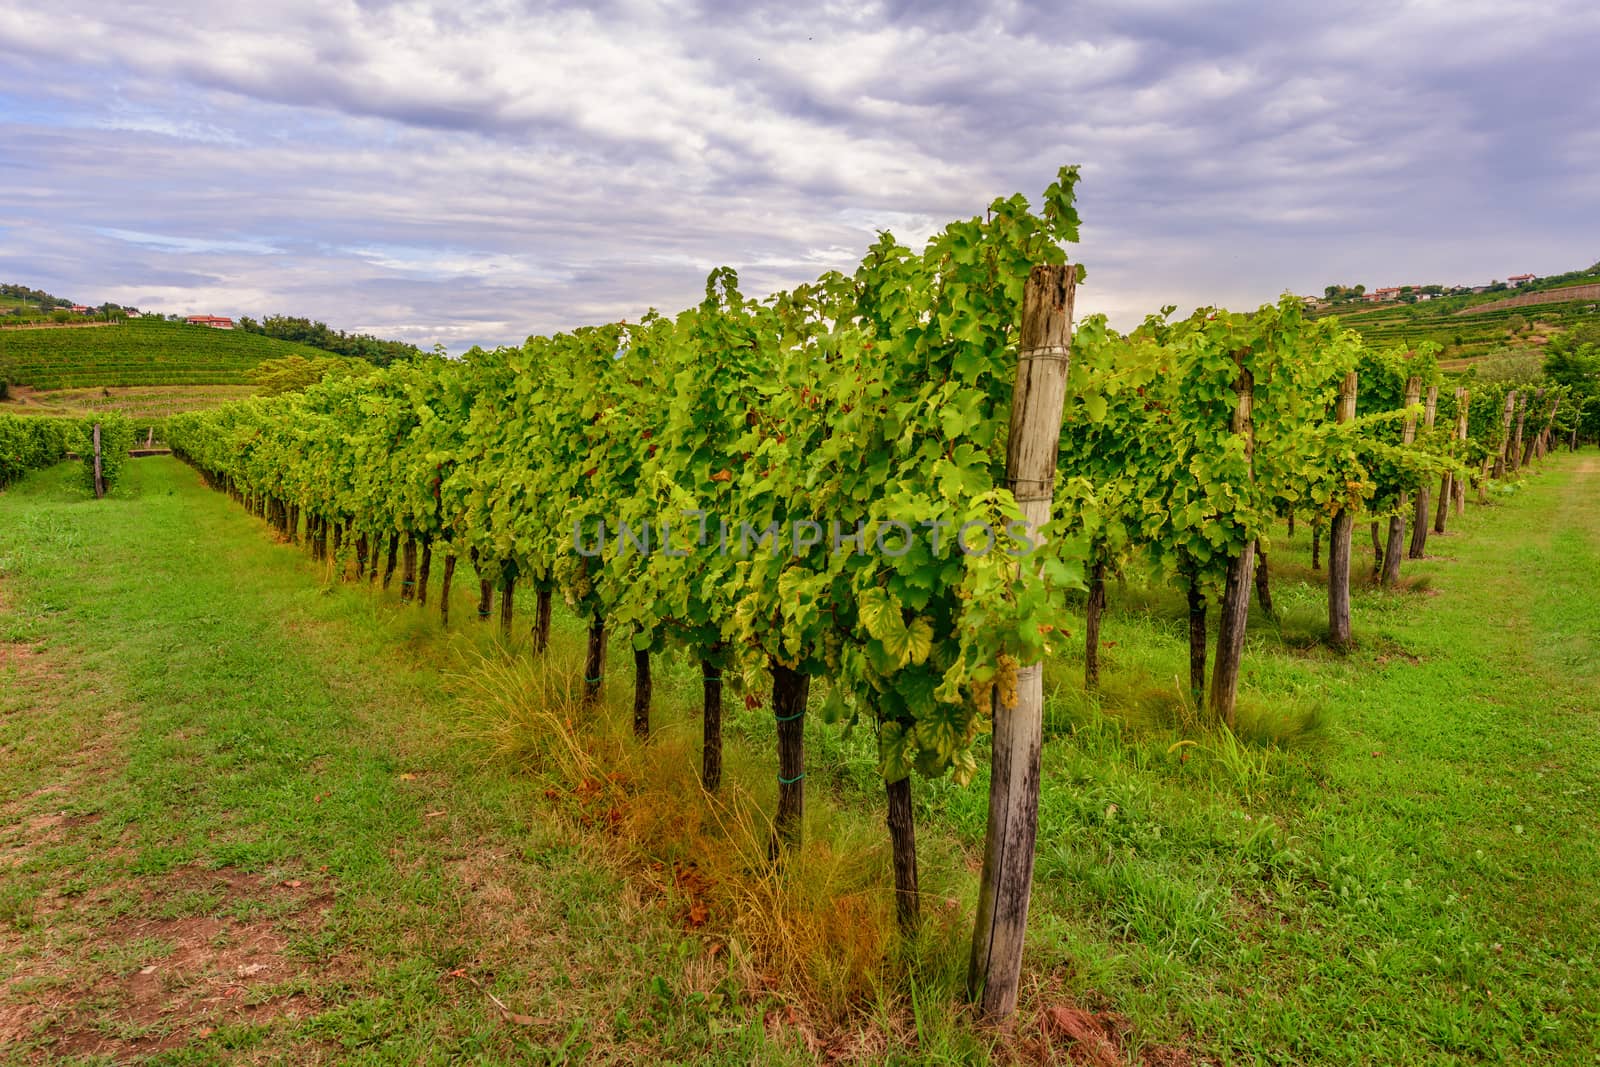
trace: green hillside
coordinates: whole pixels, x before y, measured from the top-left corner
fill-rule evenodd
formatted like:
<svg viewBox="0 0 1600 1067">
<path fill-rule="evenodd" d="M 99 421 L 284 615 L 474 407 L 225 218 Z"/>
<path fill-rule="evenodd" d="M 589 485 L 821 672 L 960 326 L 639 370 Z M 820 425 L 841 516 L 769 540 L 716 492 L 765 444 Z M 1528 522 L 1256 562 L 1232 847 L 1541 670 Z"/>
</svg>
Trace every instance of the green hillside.
<svg viewBox="0 0 1600 1067">
<path fill-rule="evenodd" d="M 150 318 L 117 325 L 0 329 L 0 379 L 44 391 L 94 386 L 248 385 L 250 371 L 263 361 L 297 355 L 312 359 L 327 357 L 322 350 L 238 330 L 219 330 Z"/>
<path fill-rule="evenodd" d="M 1535 344 L 1552 332 L 1590 323 L 1600 323 L 1600 302 L 1593 299 L 1478 311 L 1457 297 L 1414 304 L 1387 304 L 1369 309 L 1333 309 L 1342 323 L 1359 331 L 1365 341 L 1376 346 L 1402 344 L 1413 347 L 1426 340 L 1442 345 L 1444 358 L 1461 359 L 1491 355 Z M 1484 304 L 1507 294 L 1480 294 L 1475 302 Z"/>
</svg>

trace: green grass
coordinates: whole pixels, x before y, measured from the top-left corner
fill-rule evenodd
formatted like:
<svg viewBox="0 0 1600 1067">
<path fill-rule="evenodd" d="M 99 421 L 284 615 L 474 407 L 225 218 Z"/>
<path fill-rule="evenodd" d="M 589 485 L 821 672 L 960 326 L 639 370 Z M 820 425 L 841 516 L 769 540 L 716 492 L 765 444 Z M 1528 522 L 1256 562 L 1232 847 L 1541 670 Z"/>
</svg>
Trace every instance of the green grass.
<svg viewBox="0 0 1600 1067">
<path fill-rule="evenodd" d="M 171 414 L 214 407 L 254 394 L 256 387 L 247 385 L 183 385 L 179 386 L 100 386 L 41 391 L 24 386 L 12 387 L 12 403 L 0 404 L 0 412 L 11 414 L 31 414 L 73 417 L 84 417 L 108 411 L 119 411 L 138 422 L 163 419 Z"/>
<path fill-rule="evenodd" d="M 248 384 L 250 371 L 263 361 L 295 355 L 313 358 L 327 355 L 319 350 L 239 330 L 220 330 L 147 318 L 120 325 L 74 328 L 0 329 L 0 378 L 46 391 L 95 386 L 176 386 Z"/>
<path fill-rule="evenodd" d="M 455 637 L 388 595 L 325 583 L 326 573 L 170 459 L 131 462 L 124 487 L 103 503 L 86 499 L 68 468 L 39 473 L 0 497 L 0 731 L 4 807 L 0 1021 L 24 1011 L 21 1033 L 2 1035 L 21 1056 L 159 1054 L 160 1062 L 809 1061 L 814 1050 L 766 1020 L 785 995 L 735 966 L 737 915 L 686 931 L 677 902 L 647 892 L 650 856 L 625 855 L 546 790 L 553 779 L 489 749 L 461 692 L 492 644 L 472 622 L 461 568 Z M 1037 874 L 1020 1030 L 1008 1039 L 982 1033 L 954 1006 L 985 813 L 984 784 L 916 783 L 926 905 L 937 919 L 916 964 L 820 1039 L 870 1062 L 965 1062 L 1026 1052 L 1043 1009 L 1067 1002 L 1128 1017 L 1128 1049 L 1174 1045 L 1229 1063 L 1593 1062 L 1600 1004 L 1593 931 L 1600 926 L 1600 493 L 1600 462 L 1568 456 L 1429 542 L 1436 558 L 1406 566 L 1411 592 L 1355 591 L 1358 651 L 1340 658 L 1317 644 L 1322 606 L 1301 535 L 1270 546 L 1281 625 L 1252 618 L 1237 737 L 1196 726 L 1176 690 L 1186 663 L 1180 602 L 1162 588 L 1112 587 L 1103 693 L 1084 694 L 1074 647 L 1051 663 Z M 872 737 L 808 723 L 808 842 L 872 853 L 865 877 L 885 879 Z M 657 667 L 662 753 L 692 762 L 694 668 L 671 661 Z M 732 714 L 728 779 L 764 797 L 772 729 L 768 712 Z M 215 971 L 267 931 L 282 944 L 231 999 Z M 611 716 L 626 722 L 625 649 L 614 648 Z M 456 969 L 471 975 L 534 1024 L 510 1025 Z M 575 620 L 560 618 L 553 657 L 574 660 L 582 641 Z M 169 981 L 153 1003 L 138 982 Z"/>
</svg>

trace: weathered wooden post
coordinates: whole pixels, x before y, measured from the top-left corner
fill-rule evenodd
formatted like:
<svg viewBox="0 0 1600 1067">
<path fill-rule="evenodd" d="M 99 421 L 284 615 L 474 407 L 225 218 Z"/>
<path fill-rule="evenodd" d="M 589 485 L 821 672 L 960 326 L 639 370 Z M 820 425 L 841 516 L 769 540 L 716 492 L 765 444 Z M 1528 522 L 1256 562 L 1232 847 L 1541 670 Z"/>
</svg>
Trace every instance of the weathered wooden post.
<svg viewBox="0 0 1600 1067">
<path fill-rule="evenodd" d="M 775 857 L 781 849 L 799 847 L 803 838 L 804 814 L 804 722 L 809 693 L 810 675 L 773 660 L 770 666 L 773 682 L 771 703 L 776 725 L 778 749 L 778 800 L 774 823 L 775 837 L 770 850 Z"/>
<path fill-rule="evenodd" d="M 1252 537 L 1227 564 L 1210 695 L 1211 713 L 1232 728 L 1235 724 L 1235 708 L 1238 677 L 1245 637 L 1255 560 L 1255 541 Z M 1252 415 L 1253 405 L 1253 375 L 1244 365 L 1244 352 L 1235 355 L 1238 368 L 1235 381 L 1236 403 L 1230 427 L 1232 433 L 1243 439 L 1248 478 L 1252 476 L 1254 436 Z"/>
<path fill-rule="evenodd" d="M 1338 649 L 1347 649 L 1351 643 L 1350 601 L 1349 586 L 1353 516 L 1350 509 L 1342 507 L 1334 514 L 1330 528 L 1328 551 L 1328 592 L 1330 641 Z M 1353 370 L 1347 373 L 1339 394 L 1336 412 L 1336 423 L 1347 423 L 1355 419 L 1358 384 L 1357 373 Z"/>
<path fill-rule="evenodd" d="M 1467 388 L 1458 388 L 1459 402 L 1457 408 L 1456 438 L 1458 442 L 1458 447 L 1464 450 L 1468 437 L 1468 419 L 1471 395 Z M 1453 478 L 1454 511 L 1458 515 L 1464 514 L 1466 490 L 1465 478 Z"/>
<path fill-rule="evenodd" d="M 1401 492 L 1397 500 L 1395 513 L 1390 517 L 1381 575 L 1381 585 L 1386 588 L 1391 587 L 1397 583 L 1400 575 L 1401 553 L 1404 537 L 1404 515 L 1407 509 L 1406 493 Z M 1420 377 L 1413 376 L 1407 379 L 1404 397 L 1404 406 L 1409 410 L 1419 402 L 1421 390 Z M 1408 414 L 1403 424 L 1402 446 L 1410 446 L 1415 439 L 1416 427 L 1415 416 Z"/>
<path fill-rule="evenodd" d="M 635 672 L 635 685 L 633 709 L 633 727 L 636 737 L 643 741 L 649 738 L 651 727 L 651 709 L 653 697 L 653 683 L 651 667 L 651 654 L 649 648 L 642 649 L 634 648 Z"/>
<path fill-rule="evenodd" d="M 101 424 L 95 423 L 92 430 L 93 462 L 93 486 L 96 498 L 103 498 L 105 494 L 105 486 L 103 474 L 102 453 L 102 435 Z"/>
<path fill-rule="evenodd" d="M 1035 853 L 1042 732 L 1043 675 L 1041 662 L 1018 666 L 1013 703 L 1007 704 L 996 695 L 993 711 L 992 760 L 985 850 L 968 978 L 969 993 L 978 1000 L 981 1015 L 993 1023 L 1009 1017 L 1016 1007 Z M 1067 264 L 1034 267 L 1025 284 L 1007 458 L 1007 479 L 1031 538 L 1049 520 L 1069 360 L 1076 267 Z"/>
<path fill-rule="evenodd" d="M 723 684 L 721 668 L 713 657 L 719 650 L 713 649 L 712 654 L 700 659 L 703 677 L 702 784 L 707 791 L 716 792 L 719 788 L 722 769 L 722 710 Z"/>
<path fill-rule="evenodd" d="M 1412 533 L 1408 554 L 1411 559 L 1424 559 L 1429 520 L 1429 485 L 1424 481 L 1418 488 L 1413 518 Z M 1424 431 L 1431 431 L 1435 424 L 1438 394 L 1438 385 L 1430 385 L 1427 394 L 1424 413 Z M 1441 499 L 1446 495 L 1445 488 L 1441 487 Z"/>
<path fill-rule="evenodd" d="M 919 926 L 920 904 L 911 777 L 907 776 L 886 784 L 887 817 L 886 822 L 891 840 L 891 850 L 898 925 L 903 933 L 913 934 Z"/>
</svg>

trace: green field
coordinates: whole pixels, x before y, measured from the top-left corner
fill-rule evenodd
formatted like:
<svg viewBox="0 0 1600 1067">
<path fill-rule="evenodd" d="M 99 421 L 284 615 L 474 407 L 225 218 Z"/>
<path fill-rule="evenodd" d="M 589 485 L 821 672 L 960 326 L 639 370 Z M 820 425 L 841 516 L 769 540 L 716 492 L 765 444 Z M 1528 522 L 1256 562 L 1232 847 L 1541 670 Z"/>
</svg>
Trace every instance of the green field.
<svg viewBox="0 0 1600 1067">
<path fill-rule="evenodd" d="M 1368 344 L 1379 347 L 1398 345 L 1413 347 L 1427 340 L 1442 346 L 1442 359 L 1472 359 L 1536 346 L 1535 337 L 1547 337 L 1551 332 L 1600 322 L 1600 305 L 1593 301 L 1576 301 L 1475 312 L 1453 300 L 1438 300 L 1412 305 L 1391 304 L 1369 309 L 1358 308 L 1334 310 L 1341 322 L 1357 330 Z M 1513 318 L 1527 325 L 1522 331 L 1512 332 Z M 1479 302 L 1490 296 L 1503 298 L 1503 294 L 1480 294 Z"/>
<path fill-rule="evenodd" d="M 150 318 L 119 325 L 95 327 L 0 329 L 0 379 L 46 391 L 89 387 L 247 385 L 250 373 L 261 361 L 295 355 L 318 359 L 327 355 L 319 350 L 238 330 L 225 331 Z"/>
<path fill-rule="evenodd" d="M 1317 643 L 1323 602 L 1301 536 L 1271 544 L 1281 626 L 1251 618 L 1238 742 L 1181 721 L 1184 608 L 1174 593 L 1135 582 L 1111 592 L 1104 697 L 1085 696 L 1074 651 L 1050 664 L 1038 865 L 1021 1016 L 1013 1033 L 984 1032 L 956 1008 L 984 823 L 985 784 L 917 783 L 918 827 L 931 918 L 920 945 L 891 954 L 887 981 L 851 984 L 850 952 L 881 935 L 888 881 L 874 740 L 808 720 L 808 844 L 777 882 L 709 858 L 742 840 L 695 787 L 698 667 L 664 658 L 657 669 L 658 731 L 646 762 L 629 737 L 627 643 L 612 649 L 607 712 L 550 734 L 579 673 L 582 624 L 559 617 L 549 664 L 499 656 L 457 575 L 454 634 L 390 594 L 339 582 L 171 459 L 136 460 L 107 502 L 88 500 L 67 466 L 33 475 L 0 497 L 0 759 L 4 766 L 0 1042 L 19 1060 L 212 1062 L 975 1062 L 1038 1057 L 1052 1008 L 1078 1008 L 1152 1063 L 1591 1063 L 1600 1007 L 1593 932 L 1600 924 L 1600 460 L 1579 453 L 1467 512 L 1395 593 L 1356 588 L 1357 652 L 1340 658 Z M 764 709 L 730 715 L 727 787 L 759 808 L 771 802 L 772 715 Z M 799 908 L 834 919 L 780 971 L 769 925 Z M 572 774 L 587 749 L 604 749 L 621 782 Z"/>
</svg>

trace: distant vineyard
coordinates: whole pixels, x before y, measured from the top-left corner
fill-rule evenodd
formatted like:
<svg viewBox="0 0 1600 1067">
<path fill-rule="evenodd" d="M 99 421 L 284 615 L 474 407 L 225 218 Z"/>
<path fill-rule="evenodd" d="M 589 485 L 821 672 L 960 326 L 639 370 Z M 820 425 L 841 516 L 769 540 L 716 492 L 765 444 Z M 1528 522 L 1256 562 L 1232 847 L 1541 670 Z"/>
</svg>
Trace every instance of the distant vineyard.
<svg viewBox="0 0 1600 1067">
<path fill-rule="evenodd" d="M 1508 347 L 1528 343 L 1526 338 L 1535 333 L 1534 324 L 1555 329 L 1566 329 L 1585 324 L 1600 323 L 1600 297 L 1552 303 L 1537 302 L 1527 306 L 1479 305 L 1455 312 L 1433 307 L 1431 303 L 1389 306 L 1368 310 L 1340 310 L 1338 319 L 1357 332 L 1371 345 L 1404 345 L 1411 348 L 1427 342 L 1441 346 L 1450 358 L 1470 358 L 1499 352 Z M 1523 321 L 1524 329 L 1514 335 L 1511 328 L 1517 318 Z M 1535 293 L 1530 297 L 1548 297 L 1550 293 Z"/>
<path fill-rule="evenodd" d="M 263 361 L 297 354 L 312 360 L 327 355 L 319 350 L 240 331 L 225 331 L 146 318 L 126 324 L 89 329 L 0 329 L 0 379 L 46 391 L 92 386 L 170 386 L 248 384 L 250 371 Z"/>
</svg>

